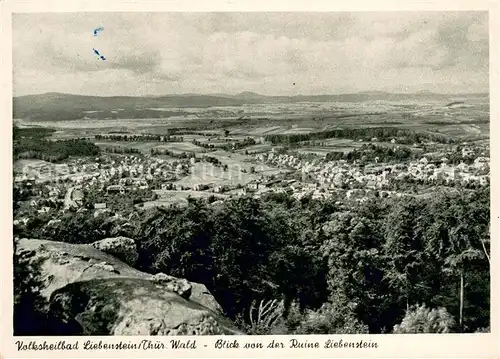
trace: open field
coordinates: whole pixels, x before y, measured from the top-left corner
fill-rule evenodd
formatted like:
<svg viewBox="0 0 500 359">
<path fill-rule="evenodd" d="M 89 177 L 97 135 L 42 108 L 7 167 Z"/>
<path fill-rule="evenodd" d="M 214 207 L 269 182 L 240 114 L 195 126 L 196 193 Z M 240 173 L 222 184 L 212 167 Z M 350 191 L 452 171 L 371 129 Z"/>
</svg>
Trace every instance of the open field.
<svg viewBox="0 0 500 359">
<path fill-rule="evenodd" d="M 329 138 L 331 139 L 322 140 L 321 142 L 325 144 L 327 146 L 355 146 L 356 144 L 356 142 L 355 141 L 350 139 L 334 138 Z"/>
<path fill-rule="evenodd" d="M 455 125 L 443 126 L 437 128 L 437 131 L 446 135 L 457 137 L 458 136 L 469 137 L 475 137 L 482 138 L 489 137 L 489 122 L 484 124 L 459 124 Z"/>
<path fill-rule="evenodd" d="M 67 175 L 69 171 L 67 164 L 54 164 L 46 161 L 34 159 L 21 159 L 15 161 L 13 165 L 13 170 L 17 173 L 24 173 L 29 176 L 35 174 L 41 177 L 55 178 L 59 176 Z"/>
<path fill-rule="evenodd" d="M 176 184 L 192 188 L 198 184 L 202 184 L 214 186 L 226 186 L 244 185 L 257 179 L 263 176 L 268 176 L 278 174 L 283 170 L 260 163 L 254 163 L 250 162 L 250 157 L 241 153 L 230 153 L 222 150 L 218 150 L 207 154 L 208 156 L 217 158 L 221 162 L 222 166 L 219 167 L 203 161 L 195 163 L 191 168 L 191 173 L 187 176 L 174 183 Z M 227 169 L 225 172 L 222 167 L 227 164 Z M 255 173 L 251 173 L 253 168 Z M 197 157 L 204 156 L 199 154 Z"/>
<path fill-rule="evenodd" d="M 280 173 L 280 170 L 276 168 L 261 164 L 256 164 L 251 161 L 250 157 L 241 153 L 231 153 L 221 150 L 210 152 L 210 156 L 215 157 L 224 165 L 226 165 L 230 168 L 237 169 L 244 169 L 248 172 L 250 172 L 252 167 L 256 168 L 255 169 L 256 173 L 264 175 L 270 175 Z"/>
<path fill-rule="evenodd" d="M 22 159 L 14 162 L 13 167 L 14 171 L 21 171 L 26 168 L 39 169 L 46 166 L 54 166 L 49 162 L 45 161 L 36 159 Z"/>
<path fill-rule="evenodd" d="M 165 149 L 169 150 L 175 153 L 189 152 L 194 153 L 200 153 L 205 152 L 203 148 L 195 145 L 190 142 L 170 142 L 166 143 L 163 143 L 159 144 L 154 148 Z"/>
<path fill-rule="evenodd" d="M 141 204 L 136 205 L 136 208 L 141 208 L 146 209 L 159 206 L 166 206 L 174 204 L 182 204 L 187 203 L 187 199 L 190 197 L 195 198 L 207 198 L 213 196 L 217 198 L 222 199 L 226 198 L 227 196 L 210 192 L 192 191 L 187 190 L 181 191 L 156 190 L 153 191 L 159 195 L 159 199 L 153 201 L 145 202 Z"/>
<path fill-rule="evenodd" d="M 136 142 L 114 141 L 96 141 L 95 144 L 101 147 L 106 148 L 119 147 L 137 149 L 144 153 L 149 153 L 150 149 L 155 147 L 160 143 L 156 142 Z"/>
<path fill-rule="evenodd" d="M 280 126 L 276 126 L 268 127 L 264 126 L 262 127 L 253 129 L 249 131 L 248 132 L 249 135 L 262 136 L 268 134 L 281 133 L 282 127 Z M 235 129 L 235 131 L 238 131 L 240 129 Z"/>
<path fill-rule="evenodd" d="M 192 153 L 202 153 L 204 149 L 193 144 L 189 142 L 169 142 L 167 143 L 154 141 L 150 142 L 138 142 L 116 141 L 100 141 L 95 142 L 96 145 L 104 147 L 120 147 L 137 149 L 146 154 L 151 152 L 149 151 L 154 148 L 170 150 L 175 153 L 191 152 Z"/>
<path fill-rule="evenodd" d="M 179 126 L 179 120 L 147 118 L 143 119 L 110 119 L 106 120 L 100 119 L 90 119 L 74 121 L 27 121 L 20 119 L 15 119 L 21 124 L 33 126 L 47 127 L 61 129 L 99 129 L 103 130 L 132 129 L 137 129 L 157 126 Z"/>
<path fill-rule="evenodd" d="M 72 168 L 66 164 L 56 164 L 40 160 L 22 159 L 14 162 L 13 167 L 14 172 L 16 175 L 13 181 L 19 181 L 23 177 L 15 178 L 19 175 L 26 175 L 28 178 L 33 177 L 40 182 L 49 182 L 59 180 L 79 180 L 90 174 L 95 174 L 94 172 L 82 171 L 72 173 Z"/>
<path fill-rule="evenodd" d="M 210 163 L 200 162 L 192 166 L 191 172 L 189 175 L 173 183 L 191 188 L 198 184 L 202 184 L 216 186 L 223 186 L 225 185 L 232 186 L 240 184 L 244 185 L 258 178 L 257 174 L 244 173 L 239 170 L 240 167 L 233 166 L 229 166 L 227 171 L 223 171 L 223 169 Z"/>
<path fill-rule="evenodd" d="M 488 97 L 475 97 L 460 99 L 447 99 L 439 97 L 435 99 L 421 98 L 399 100 L 347 102 L 313 102 L 246 104 L 239 106 L 211 106 L 203 108 L 185 108 L 181 110 L 191 115 L 179 115 L 167 117 L 169 113 L 179 112 L 182 108 L 171 108 L 164 118 L 82 119 L 75 121 L 50 121 L 15 119 L 17 123 L 23 126 L 35 126 L 50 127 L 57 130 L 51 137 L 57 139 L 67 139 L 77 137 L 92 137 L 96 134 L 113 133 L 117 132 L 135 134 L 141 133 L 166 134 L 169 129 L 178 128 L 209 134 L 211 136 L 203 136 L 196 134 L 182 134 L 184 144 L 168 144 L 166 148 L 175 152 L 188 152 L 199 153 L 203 151 L 189 144 L 193 139 L 205 143 L 212 143 L 217 146 L 225 144 L 224 130 L 229 131 L 231 140 L 242 140 L 248 136 L 258 140 L 263 136 L 273 134 L 292 134 L 317 132 L 339 128 L 393 127 L 421 132 L 431 132 L 469 140 L 489 137 L 489 128 Z M 145 153 L 158 145 L 146 143 L 119 143 L 120 146 L 137 148 Z M 325 139 L 325 146 L 339 146 L 343 149 L 349 147 L 356 148 L 357 144 L 337 143 L 345 139 Z M 448 106 L 449 100 L 464 100 L 463 104 Z M 258 151 L 267 147 L 249 147 L 249 151 Z M 99 144 L 112 146 L 111 142 Z M 303 148 L 307 152 L 311 148 Z"/>
<path fill-rule="evenodd" d="M 327 153 L 335 151 L 347 153 L 359 148 L 368 142 L 355 141 L 350 139 L 336 138 L 330 138 L 330 139 L 314 141 L 317 145 L 309 146 L 305 145 L 297 150 L 299 153 L 308 154 L 313 154 L 321 156 L 326 156 Z M 377 145 L 381 145 L 383 143 L 376 142 Z"/>
<path fill-rule="evenodd" d="M 263 144 L 258 144 L 246 147 L 247 148 L 240 149 L 235 152 L 242 154 L 246 152 L 244 151 L 248 151 L 248 153 L 258 153 L 262 152 L 269 151 L 273 148 L 272 144 L 265 143 Z"/>
</svg>

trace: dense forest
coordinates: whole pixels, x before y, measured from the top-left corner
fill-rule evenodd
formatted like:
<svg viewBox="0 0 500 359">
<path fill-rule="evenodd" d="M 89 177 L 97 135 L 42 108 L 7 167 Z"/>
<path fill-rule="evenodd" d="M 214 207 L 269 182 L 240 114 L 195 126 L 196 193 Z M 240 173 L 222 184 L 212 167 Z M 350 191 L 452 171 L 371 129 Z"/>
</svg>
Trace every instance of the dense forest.
<svg viewBox="0 0 500 359">
<path fill-rule="evenodd" d="M 122 209 L 118 218 L 112 212 L 94 217 L 92 212 L 31 214 L 29 223 L 14 227 L 15 236 L 49 239 L 74 243 L 89 243 L 106 237 L 122 235 L 135 238 L 140 256 L 136 268 L 151 273 L 162 272 L 205 284 L 223 307 L 227 315 L 248 334 L 357 333 L 461 332 L 486 331 L 490 324 L 489 203 L 489 186 L 478 190 L 463 192 L 438 192 L 430 199 L 408 197 L 371 199 L 364 203 L 329 200 L 314 200 L 308 197 L 298 200 L 285 194 L 276 194 L 261 198 L 242 197 L 223 201 L 190 199 L 188 205 L 153 209 L 137 212 L 131 207 Z M 255 312 L 260 302 L 272 309 L 268 321 L 255 321 Z M 48 223 L 57 216 L 62 222 Z"/>
<path fill-rule="evenodd" d="M 26 128 L 20 128 L 14 125 L 13 128 L 13 137 L 14 141 L 26 138 L 35 139 L 43 139 L 53 134 L 57 130 L 49 128 L 34 127 Z"/>
<path fill-rule="evenodd" d="M 236 140 L 229 138 L 223 138 L 227 143 L 220 144 L 216 144 L 208 142 L 202 142 L 195 139 L 192 140 L 192 143 L 196 146 L 211 150 L 222 149 L 228 151 L 232 151 L 242 149 L 249 146 L 255 145 L 256 141 L 250 137 L 248 137 L 243 140 Z"/>
<path fill-rule="evenodd" d="M 84 139 L 76 139 L 52 141 L 46 138 L 54 132 L 54 129 L 40 128 L 20 128 L 13 126 L 13 153 L 14 159 L 35 159 L 44 160 L 50 162 L 59 162 L 71 156 L 97 156 L 100 152 L 100 148 L 91 142 Z"/>
<path fill-rule="evenodd" d="M 159 156 L 161 155 L 171 157 L 169 158 L 187 159 L 196 157 L 196 154 L 192 152 L 175 152 L 171 150 L 162 148 L 151 148 L 150 150 L 150 154 L 154 156 Z"/>
<path fill-rule="evenodd" d="M 353 151 L 346 152 L 335 151 L 329 152 L 326 156 L 326 161 L 343 160 L 351 163 L 355 161 L 361 161 L 370 163 L 377 162 L 389 163 L 392 162 L 401 162 L 420 157 L 418 152 L 412 152 L 410 148 L 400 146 L 393 148 L 371 144 L 365 144 L 358 149 L 354 149 Z"/>
<path fill-rule="evenodd" d="M 369 127 L 365 128 L 347 128 L 308 133 L 296 134 L 272 134 L 264 136 L 265 140 L 275 144 L 290 145 L 305 141 L 318 140 L 333 138 L 343 138 L 355 140 L 371 141 L 374 137 L 379 141 L 390 141 L 395 138 L 401 144 L 408 144 L 421 143 L 425 141 L 429 141 L 441 143 L 453 143 L 453 139 L 446 136 L 433 133 L 419 133 L 411 130 L 392 127 Z"/>
<path fill-rule="evenodd" d="M 104 151 L 108 153 L 128 154 L 141 154 L 141 153 L 140 149 L 135 148 L 131 148 L 120 146 L 113 146 L 111 147 L 104 147 Z"/>
</svg>

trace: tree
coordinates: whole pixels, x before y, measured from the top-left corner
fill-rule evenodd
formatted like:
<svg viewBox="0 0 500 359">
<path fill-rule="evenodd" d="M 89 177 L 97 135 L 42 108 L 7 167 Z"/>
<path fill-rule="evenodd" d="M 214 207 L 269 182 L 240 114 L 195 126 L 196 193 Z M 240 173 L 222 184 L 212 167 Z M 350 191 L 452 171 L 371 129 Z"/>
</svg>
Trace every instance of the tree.
<svg viewBox="0 0 500 359">
<path fill-rule="evenodd" d="M 190 200 L 185 208 L 174 207 L 170 208 L 156 208 L 152 211 L 148 212 L 146 217 L 142 218 L 135 234 L 139 244 L 140 255 L 139 260 L 140 265 L 143 270 L 169 273 L 169 274 L 210 285 L 212 272 L 212 260 L 209 248 L 210 242 L 211 226 L 209 222 L 207 205 L 195 200 Z"/>
<path fill-rule="evenodd" d="M 419 215 L 421 210 L 413 198 L 408 201 L 398 201 L 385 220 L 385 235 L 384 252 L 387 262 L 387 270 L 385 279 L 395 293 L 400 292 L 404 297 L 405 304 L 408 311 L 412 299 L 421 298 L 420 294 L 424 293 L 427 289 L 423 280 L 422 275 L 425 271 L 424 245 L 422 241 L 422 237 L 416 233 L 415 222 Z"/>
<path fill-rule="evenodd" d="M 261 333 L 350 333 L 386 333 L 394 328 L 395 324 L 411 322 L 418 326 L 420 322 L 409 318 L 445 317 L 438 308 L 443 308 L 461 323 L 462 331 L 472 332 L 489 326 L 489 187 L 460 193 L 435 192 L 431 198 L 372 198 L 360 203 L 355 201 L 339 202 L 339 198 L 316 200 L 311 196 L 298 200 L 287 194 L 267 194 L 258 199 L 248 196 L 228 199 L 214 206 L 202 199 L 190 199 L 187 205 L 148 209 L 134 214 L 131 201 L 152 195 L 147 191 L 131 192 L 128 197 L 108 195 L 106 201 L 121 218 L 104 213 L 95 218 L 91 213 L 39 214 L 35 211 L 27 216 L 23 205 L 16 209 L 16 218 L 29 217 L 28 225 L 21 228 L 23 236 L 38 236 L 75 243 L 87 243 L 110 236 L 122 235 L 137 239 L 139 256 L 138 268 L 151 273 L 162 272 L 205 284 L 231 319 L 243 314 L 246 324 L 250 324 L 251 303 L 282 303 L 286 329 L 281 320 L 272 321 L 271 330 L 257 324 L 252 330 Z M 418 314 L 414 297 L 436 310 L 424 309 L 425 315 Z M 22 186 L 14 191 L 14 199 L 30 199 Z M 93 204 L 100 195 L 94 188 L 85 195 Z M 452 327 L 426 324 L 422 328 L 439 328 Z M 61 219 L 60 223 L 46 224 L 53 219 Z"/>
<path fill-rule="evenodd" d="M 212 218 L 213 229 L 210 250 L 213 256 L 214 279 L 213 286 L 216 298 L 226 310 L 229 316 L 233 317 L 250 307 L 252 300 L 260 298 L 267 297 L 269 288 L 265 281 L 270 278 L 267 268 L 268 253 L 272 240 L 265 231 L 265 218 L 262 213 L 262 209 L 257 199 L 246 197 L 242 197 L 231 201 L 225 202 L 221 210 L 213 213 Z"/>
<path fill-rule="evenodd" d="M 26 251 L 17 252 L 18 243 L 14 239 L 14 335 L 26 336 L 45 335 L 48 328 L 44 326 L 47 323 L 46 308 L 48 304 L 39 292 L 44 286 L 41 278 L 40 271 L 41 259 L 35 260 L 33 258 L 34 253 Z"/>
<path fill-rule="evenodd" d="M 487 261 L 487 252 L 483 243 L 489 228 L 489 215 L 482 214 L 478 208 L 484 208 L 483 212 L 487 211 L 486 201 L 481 199 L 479 192 L 471 196 L 466 196 L 462 191 L 457 194 L 443 194 L 430 203 L 430 212 L 436 216 L 428 234 L 426 248 L 429 258 L 436 260 L 441 263 L 443 275 L 458 279 L 458 306 L 458 324 L 461 331 L 465 330 L 464 323 L 464 314 L 466 280 L 469 271 L 474 271 L 478 263 Z"/>
<path fill-rule="evenodd" d="M 380 248 L 380 234 L 374 221 L 363 213 L 342 212 L 334 214 L 331 219 L 323 228 L 327 238 L 321 247 L 321 251 L 327 257 L 329 270 L 328 277 L 328 284 L 331 295 L 341 295 L 348 299 L 355 306 L 355 311 L 363 322 L 369 325 L 371 331 L 378 332 L 384 325 L 382 319 L 383 306 L 376 302 L 383 299 L 379 292 L 382 287 L 381 281 L 383 276 L 381 269 L 382 258 Z"/>
<path fill-rule="evenodd" d="M 461 330 L 463 330 L 464 289 L 465 285 L 464 280 L 464 276 L 467 269 L 468 265 L 476 260 L 484 259 L 485 255 L 483 248 L 479 247 L 479 241 L 475 240 L 478 233 L 475 233 L 474 226 L 470 224 L 471 219 L 468 215 L 467 210 L 467 200 L 461 192 L 456 203 L 449 208 L 450 212 L 455 218 L 455 225 L 449 229 L 450 249 L 445 260 L 445 271 L 452 275 L 458 275 L 460 279 L 460 304 L 459 325 Z"/>
</svg>

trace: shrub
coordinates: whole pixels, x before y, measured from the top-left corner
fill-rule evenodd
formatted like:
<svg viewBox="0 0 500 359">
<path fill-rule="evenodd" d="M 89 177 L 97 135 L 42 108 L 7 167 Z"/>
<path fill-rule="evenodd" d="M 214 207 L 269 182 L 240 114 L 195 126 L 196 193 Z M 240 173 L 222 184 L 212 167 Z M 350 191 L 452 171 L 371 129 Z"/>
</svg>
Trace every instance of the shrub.
<svg viewBox="0 0 500 359">
<path fill-rule="evenodd" d="M 445 308 L 432 309 L 428 308 L 424 305 L 418 306 L 414 306 L 409 309 L 402 321 L 400 325 L 395 325 L 393 331 L 396 334 L 425 333 L 450 333 L 455 323 L 453 317 L 449 314 Z"/>
<path fill-rule="evenodd" d="M 267 335 L 286 334 L 286 328 L 284 322 L 284 300 L 278 301 L 276 299 L 267 301 L 261 300 L 257 307 L 255 301 L 252 302 L 248 313 L 248 321 L 245 321 L 241 315 L 237 320 L 241 328 L 249 335 Z"/>
<path fill-rule="evenodd" d="M 492 330 L 488 327 L 483 327 L 485 328 L 479 328 L 474 332 L 477 333 L 490 333 L 491 331 Z"/>
<path fill-rule="evenodd" d="M 332 303 L 326 302 L 318 311 L 306 310 L 302 321 L 294 331 L 294 334 L 368 334 L 368 327 L 357 319 L 354 313 L 346 306 L 342 305 L 339 303 Z"/>
</svg>

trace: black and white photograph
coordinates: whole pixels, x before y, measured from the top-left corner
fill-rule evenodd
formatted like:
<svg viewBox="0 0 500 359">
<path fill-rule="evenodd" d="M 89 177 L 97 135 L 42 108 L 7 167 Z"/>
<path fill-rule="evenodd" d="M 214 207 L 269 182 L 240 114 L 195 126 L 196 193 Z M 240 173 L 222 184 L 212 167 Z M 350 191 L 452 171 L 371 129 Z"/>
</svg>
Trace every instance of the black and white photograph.
<svg viewBox="0 0 500 359">
<path fill-rule="evenodd" d="M 186 12 L 78 12 L 12 13 L 12 221 L 13 261 L 13 336 L 235 336 L 349 334 L 446 334 L 491 332 L 490 292 L 490 36 L 488 11 L 470 11 Z"/>
</svg>

